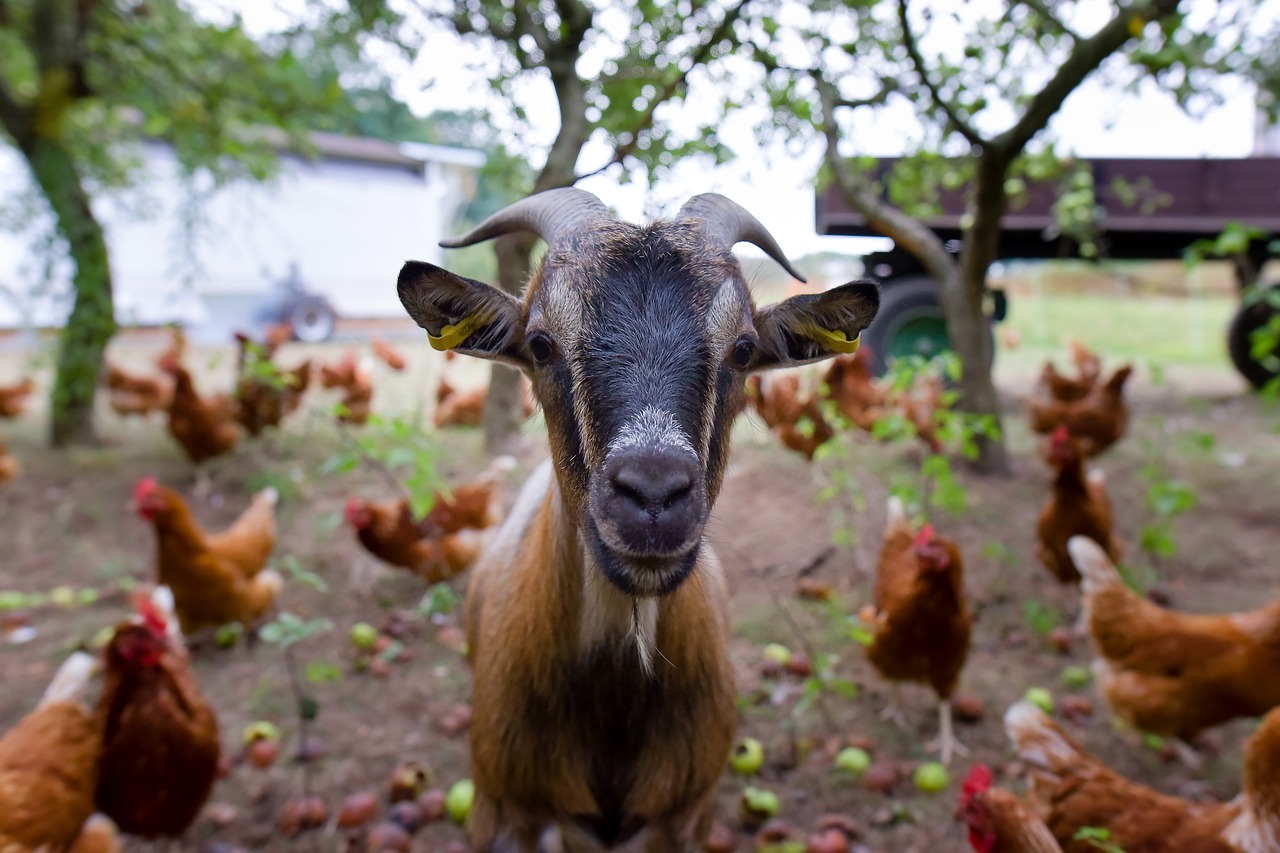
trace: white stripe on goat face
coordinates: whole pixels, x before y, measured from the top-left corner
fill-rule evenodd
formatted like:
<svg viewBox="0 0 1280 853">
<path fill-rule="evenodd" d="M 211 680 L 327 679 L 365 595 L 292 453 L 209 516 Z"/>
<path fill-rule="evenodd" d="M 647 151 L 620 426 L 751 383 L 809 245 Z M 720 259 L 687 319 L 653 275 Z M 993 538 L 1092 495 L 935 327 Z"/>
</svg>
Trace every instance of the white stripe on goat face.
<svg viewBox="0 0 1280 853">
<path fill-rule="evenodd" d="M 698 455 L 690 439 L 681 428 L 672 413 L 654 406 L 646 406 L 635 417 L 623 425 L 609 445 L 606 455 L 606 460 L 618 451 L 628 448 L 641 447 L 656 449 L 678 449 L 697 459 Z"/>
</svg>

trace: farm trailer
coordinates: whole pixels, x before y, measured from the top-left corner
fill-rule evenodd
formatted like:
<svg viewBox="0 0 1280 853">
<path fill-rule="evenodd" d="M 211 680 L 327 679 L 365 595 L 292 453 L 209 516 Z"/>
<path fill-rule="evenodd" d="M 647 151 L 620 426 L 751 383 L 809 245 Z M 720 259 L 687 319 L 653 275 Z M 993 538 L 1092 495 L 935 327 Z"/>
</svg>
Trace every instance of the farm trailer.
<svg viewBox="0 0 1280 853">
<path fill-rule="evenodd" d="M 1099 260 L 1145 260 L 1178 259 L 1197 240 L 1216 237 L 1233 223 L 1257 230 L 1265 236 L 1250 242 L 1248 251 L 1232 259 L 1241 295 L 1256 293 L 1263 298 L 1244 298 L 1227 331 L 1228 350 L 1237 369 L 1253 386 L 1260 387 L 1278 375 L 1273 362 L 1253 357 L 1250 336 L 1280 312 L 1280 281 L 1261 281 L 1263 266 L 1273 257 L 1280 232 L 1280 156 L 1237 159 L 1092 159 L 1081 162 L 1092 174 L 1096 201 L 1102 211 L 1097 242 Z M 865 257 L 866 271 L 884 284 L 880 313 L 862 338 L 874 351 L 877 371 L 882 371 L 890 358 L 914 354 L 929 357 L 950 346 L 938 294 L 939 286 L 910 253 L 896 247 Z M 1025 194 L 1005 212 L 997 256 L 999 260 L 1079 258 L 1076 242 L 1058 233 L 1053 207 L 1058 195 L 1055 183 L 1028 183 Z M 882 236 L 846 205 L 837 188 L 830 187 L 816 198 L 816 229 L 821 235 Z M 955 253 L 959 252 L 965 203 L 963 189 L 941 194 L 938 214 L 923 221 Z M 993 290 L 993 320 L 1003 319 L 1007 310 L 1008 295 Z M 886 178 L 895 161 L 881 159 L 875 167 L 876 179 Z M 1133 204 L 1133 189 L 1151 204 Z"/>
</svg>

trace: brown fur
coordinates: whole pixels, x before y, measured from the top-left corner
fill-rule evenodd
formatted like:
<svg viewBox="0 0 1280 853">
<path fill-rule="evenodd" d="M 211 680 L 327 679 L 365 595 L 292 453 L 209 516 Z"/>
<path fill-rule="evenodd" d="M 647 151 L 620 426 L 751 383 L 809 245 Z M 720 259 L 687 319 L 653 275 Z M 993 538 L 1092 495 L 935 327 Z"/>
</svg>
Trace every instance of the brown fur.
<svg viewBox="0 0 1280 853">
<path fill-rule="evenodd" d="M 466 606 L 470 658 L 475 669 L 471 734 L 473 772 L 478 793 L 470 824 L 473 844 L 488 851 L 507 827 L 523 850 L 532 850 L 545 824 L 580 825 L 607 839 L 621 840 L 647 827 L 652 833 L 648 851 L 693 850 L 709 825 L 711 798 L 730 750 L 735 724 L 735 692 L 725 636 L 725 588 L 705 564 L 672 593 L 658 600 L 655 673 L 649 678 L 641 671 L 633 644 L 620 635 L 589 651 L 579 647 L 586 596 L 615 594 L 594 584 L 585 586 L 577 535 L 558 488 L 553 483 L 510 563 L 486 558 L 474 571 Z"/>
</svg>

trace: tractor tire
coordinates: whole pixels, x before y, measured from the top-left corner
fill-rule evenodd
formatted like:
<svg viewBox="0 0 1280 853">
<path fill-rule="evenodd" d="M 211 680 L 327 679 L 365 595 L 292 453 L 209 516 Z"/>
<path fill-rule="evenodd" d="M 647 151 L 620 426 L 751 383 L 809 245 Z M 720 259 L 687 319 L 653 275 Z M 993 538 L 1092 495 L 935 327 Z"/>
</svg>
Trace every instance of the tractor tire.
<svg viewBox="0 0 1280 853">
<path fill-rule="evenodd" d="M 307 296 L 299 299 L 290 306 L 285 319 L 291 328 L 296 340 L 306 343 L 318 343 L 328 340 L 332 335 L 336 326 L 336 313 L 324 298 L 313 296 Z"/>
<path fill-rule="evenodd" d="M 951 348 L 939 296 L 940 285 L 928 276 L 910 276 L 888 281 L 882 286 L 880 306 L 874 321 L 862 334 L 862 344 L 872 351 L 872 370 L 877 375 L 884 374 L 891 359 L 918 354 L 929 359 Z"/>
<path fill-rule="evenodd" d="M 1227 333 L 1228 350 L 1232 361 L 1239 373 L 1256 389 L 1261 389 L 1280 375 L 1274 361 L 1269 362 L 1254 357 L 1252 350 L 1252 338 L 1255 331 L 1268 325 L 1280 311 L 1273 303 L 1280 294 L 1280 282 L 1261 286 L 1261 298 L 1249 304 L 1242 305 L 1232 320 Z M 1280 351 L 1272 355 L 1280 358 Z"/>
</svg>

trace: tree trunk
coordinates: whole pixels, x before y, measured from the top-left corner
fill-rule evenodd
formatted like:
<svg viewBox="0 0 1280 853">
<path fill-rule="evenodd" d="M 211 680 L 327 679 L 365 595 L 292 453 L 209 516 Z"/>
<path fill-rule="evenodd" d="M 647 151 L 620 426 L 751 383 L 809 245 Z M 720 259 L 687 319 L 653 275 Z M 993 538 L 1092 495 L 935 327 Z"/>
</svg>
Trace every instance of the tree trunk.
<svg viewBox="0 0 1280 853">
<path fill-rule="evenodd" d="M 992 356 L 987 318 L 983 310 L 986 273 L 994 257 L 1004 205 L 1003 174 L 1001 169 L 994 218 L 975 215 L 975 226 L 966 236 L 963 264 L 957 264 L 936 234 L 923 224 L 882 200 L 864 177 L 852 170 L 836 151 L 837 136 L 833 126 L 827 126 L 827 163 L 842 197 L 851 208 L 861 213 L 872 227 L 894 240 L 897 245 L 911 253 L 940 284 L 940 299 L 952 345 L 964 368 L 961 384 L 961 406 L 968 412 L 994 415 L 999 425 L 999 398 L 991 377 Z M 1002 434 L 995 438 L 979 437 L 978 469 L 985 473 L 1002 473 L 1008 470 L 1008 460 Z M 985 247 L 985 255 L 971 252 L 968 245 L 975 238 Z M 993 200 L 982 195 L 981 186 L 975 204 L 991 206 Z M 976 280 L 970 267 L 980 263 L 982 268 L 976 270 Z"/>
<path fill-rule="evenodd" d="M 984 152 L 977 164 L 976 189 L 971 203 L 972 225 L 964 232 L 959 274 L 950 287 L 944 288 L 944 307 L 950 339 L 963 367 L 960 404 L 965 411 L 994 417 L 1000 431 L 995 439 L 980 435 L 978 469 L 984 473 L 1007 473 L 1010 469 L 1000 417 L 999 396 L 992 378 L 992 351 L 989 320 L 984 309 L 988 270 L 996 255 L 1007 198 L 1004 188 L 1007 160 L 995 152 Z"/>
<path fill-rule="evenodd" d="M 62 333 L 51 404 L 50 442 L 56 447 L 78 444 L 94 444 L 98 440 L 94 419 L 94 400 L 105 349 L 115 330 L 111 275 L 104 233 L 91 208 L 89 197 L 82 184 L 70 153 L 59 140 L 37 137 L 21 147 L 35 179 L 54 211 L 58 230 L 67 243 L 75 268 L 74 279 L 75 303 Z"/>
<path fill-rule="evenodd" d="M 524 420 L 521 387 L 522 376 L 520 371 L 505 365 L 493 363 L 483 416 L 484 443 L 486 452 L 492 454 L 504 453 L 511 450 L 520 434 L 521 426 Z M 530 260 L 535 239 L 529 234 L 513 234 L 498 238 L 495 242 L 498 285 L 507 292 L 519 296 L 530 271 Z"/>
</svg>

